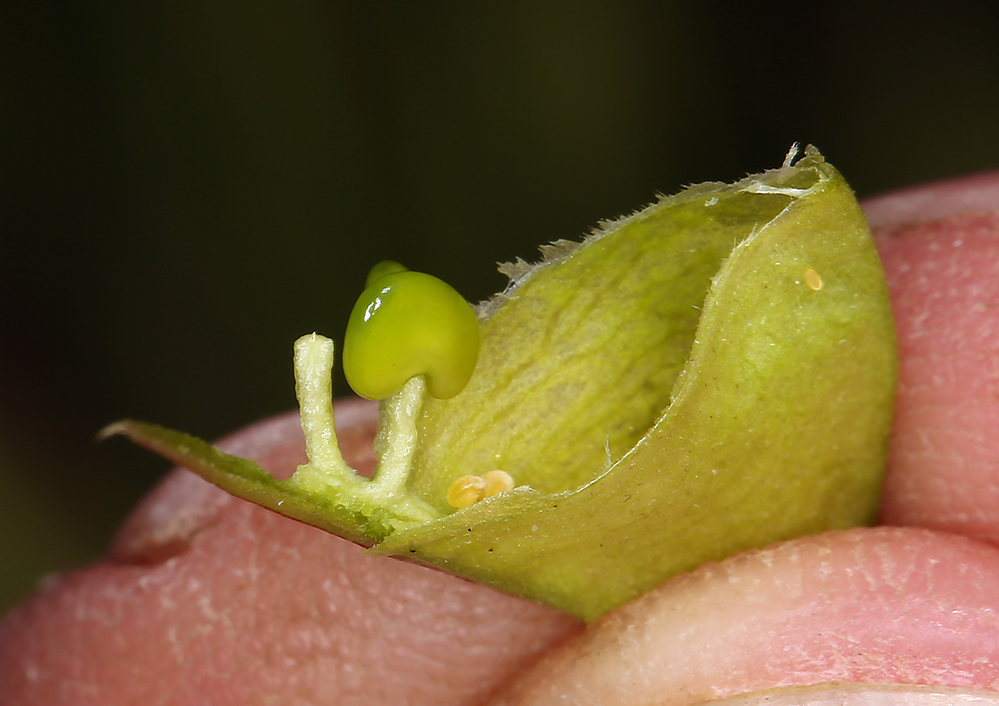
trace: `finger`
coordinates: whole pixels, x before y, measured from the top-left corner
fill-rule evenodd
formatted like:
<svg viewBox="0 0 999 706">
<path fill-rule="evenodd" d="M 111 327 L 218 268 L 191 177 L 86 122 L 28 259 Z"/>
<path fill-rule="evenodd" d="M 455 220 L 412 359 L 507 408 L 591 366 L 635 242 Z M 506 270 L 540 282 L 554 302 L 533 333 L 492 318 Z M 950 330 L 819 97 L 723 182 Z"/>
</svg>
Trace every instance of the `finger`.
<svg viewBox="0 0 999 706">
<path fill-rule="evenodd" d="M 999 632 L 999 549 L 967 538 L 910 528 L 865 528 L 799 539 L 711 564 L 671 581 L 593 624 L 586 632 L 551 652 L 535 670 L 494 703 L 502 706 L 561 703 L 604 705 L 629 704 L 681 705 L 764 689 L 838 681 L 922 684 L 998 690 Z"/>
<path fill-rule="evenodd" d="M 996 210 L 999 205 L 999 171 L 992 171 L 939 181 L 898 190 L 864 200 L 862 206 L 872 230 L 881 235 L 908 224 L 923 223 L 960 214 L 971 214 Z"/>
<path fill-rule="evenodd" d="M 999 542 L 999 380 L 999 172 L 910 190 L 882 197 L 864 204 L 874 226 L 891 293 L 899 341 L 900 369 L 895 421 L 890 447 L 882 515 L 884 523 L 936 528 Z"/>
<path fill-rule="evenodd" d="M 114 560 L 58 579 L 0 624 L 0 676 L 4 704 L 245 703 L 431 704 L 475 704 L 552 643 L 577 629 L 577 622 L 558 613 L 422 567 L 366 555 L 358 546 L 229 496 L 184 472 L 176 472 L 135 512 L 115 545 Z M 288 475 L 302 458 L 301 433 L 294 414 L 259 425 L 223 443 L 229 450 L 249 454 L 278 475 Z M 337 405 L 339 433 L 347 462 L 369 465 L 375 417 L 373 405 Z"/>
</svg>

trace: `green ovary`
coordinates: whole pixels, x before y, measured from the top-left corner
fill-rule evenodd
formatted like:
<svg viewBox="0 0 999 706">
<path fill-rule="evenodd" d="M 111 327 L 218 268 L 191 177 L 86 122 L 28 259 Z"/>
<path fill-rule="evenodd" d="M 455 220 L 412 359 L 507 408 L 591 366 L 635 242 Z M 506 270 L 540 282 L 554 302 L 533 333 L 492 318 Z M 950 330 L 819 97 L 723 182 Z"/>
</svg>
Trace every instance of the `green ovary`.
<svg viewBox="0 0 999 706">
<path fill-rule="evenodd" d="M 474 311 L 458 292 L 439 279 L 427 274 L 408 271 L 397 263 L 386 261 L 373 268 L 368 278 L 368 285 L 356 303 L 349 319 L 344 342 L 343 365 L 347 381 L 357 394 L 368 399 L 387 399 L 400 390 L 407 381 L 419 375 L 425 376 L 429 394 L 440 399 L 454 397 L 465 387 L 476 365 L 479 346 L 479 325 Z"/>
<path fill-rule="evenodd" d="M 397 262 L 392 260 L 383 260 L 372 267 L 367 276 L 365 284 L 365 288 L 371 287 L 376 281 L 382 278 L 395 273 L 408 271 L 408 268 Z"/>
</svg>

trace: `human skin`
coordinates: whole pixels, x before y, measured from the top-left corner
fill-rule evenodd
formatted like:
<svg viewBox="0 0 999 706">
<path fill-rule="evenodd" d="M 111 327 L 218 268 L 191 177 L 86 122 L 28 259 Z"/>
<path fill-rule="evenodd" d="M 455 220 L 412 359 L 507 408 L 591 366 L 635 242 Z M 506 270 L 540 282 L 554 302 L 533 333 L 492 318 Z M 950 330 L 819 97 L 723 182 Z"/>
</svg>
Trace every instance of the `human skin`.
<svg viewBox="0 0 999 706">
<path fill-rule="evenodd" d="M 888 195 L 865 204 L 885 265 L 899 332 L 900 382 L 883 507 L 885 527 L 821 535 L 734 557 L 672 581 L 587 628 L 561 614 L 431 570 L 365 554 L 351 544 L 227 495 L 185 471 L 174 471 L 140 506 L 125 524 L 104 563 L 58 577 L 0 623 L 0 683 L 5 704 L 390 704 L 478 704 L 505 687 L 501 703 L 689 703 L 773 687 L 843 680 L 919 683 L 999 691 L 999 496 L 999 446 L 991 432 L 999 419 L 999 183 L 998 173 Z M 251 427 L 223 442 L 224 449 L 256 459 L 275 475 L 286 476 L 305 458 L 294 413 Z M 372 467 L 373 406 L 355 401 L 337 406 L 338 435 L 349 463 Z"/>
</svg>

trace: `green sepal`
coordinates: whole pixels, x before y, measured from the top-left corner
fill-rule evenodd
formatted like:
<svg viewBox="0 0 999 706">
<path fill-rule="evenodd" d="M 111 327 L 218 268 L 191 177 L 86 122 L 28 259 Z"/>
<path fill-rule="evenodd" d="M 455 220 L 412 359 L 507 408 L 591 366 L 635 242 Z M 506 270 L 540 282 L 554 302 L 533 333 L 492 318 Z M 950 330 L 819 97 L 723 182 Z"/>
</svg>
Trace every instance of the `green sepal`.
<svg viewBox="0 0 999 706">
<path fill-rule="evenodd" d="M 546 495 L 522 487 L 428 524 L 396 532 L 371 551 L 406 556 L 567 611 L 588 621 L 651 589 L 670 576 L 750 548 L 793 537 L 874 522 L 877 512 L 887 435 L 890 427 L 896 369 L 893 323 L 880 264 L 863 217 L 846 183 L 820 162 L 823 178 L 810 198 L 799 199 L 735 247 L 711 282 L 689 359 L 662 417 L 637 445 L 607 471 L 578 490 Z M 804 277 L 809 268 L 823 277 L 821 289 L 813 290 Z"/>
<path fill-rule="evenodd" d="M 549 494 L 522 487 L 431 523 L 396 532 L 371 551 L 405 556 L 556 607 L 590 621 L 674 575 L 743 550 L 802 535 L 875 521 L 897 374 L 894 330 L 883 272 L 864 217 L 847 183 L 814 152 L 797 165 L 727 186 L 697 186 L 608 228 L 597 244 L 624 249 L 629 228 L 647 240 L 655 229 L 668 229 L 669 240 L 681 249 L 700 239 L 708 252 L 727 237 L 731 246 L 707 280 L 688 355 L 657 422 L 620 460 L 575 488 Z M 429 401 L 415 472 L 431 475 L 423 497 L 438 497 L 446 480 L 430 473 L 434 466 L 475 473 L 489 467 L 492 449 L 504 461 L 511 446 L 524 445 L 525 439 L 496 419 L 474 391 L 486 389 L 503 409 L 502 387 L 511 384 L 498 373 L 497 384 L 472 380 L 468 391 L 448 402 Z M 566 436 L 562 428 L 589 411 L 566 402 L 565 415 L 547 424 L 543 415 L 528 421 L 543 443 Z M 552 486 L 570 458 L 546 465 L 550 456 L 542 453 L 527 479 L 508 466 L 519 484 Z M 512 294 L 515 304 L 535 297 L 532 286 L 550 287 L 535 273 Z M 590 359 L 581 375 L 600 376 L 608 367 Z M 586 250 L 554 265 L 569 272 Z M 502 307 L 485 327 L 484 341 L 504 313 Z M 620 283 L 630 265 L 626 259 L 611 279 Z M 704 257 L 684 266 L 688 270 L 704 265 Z M 662 297 L 674 295 L 664 284 Z"/>
</svg>

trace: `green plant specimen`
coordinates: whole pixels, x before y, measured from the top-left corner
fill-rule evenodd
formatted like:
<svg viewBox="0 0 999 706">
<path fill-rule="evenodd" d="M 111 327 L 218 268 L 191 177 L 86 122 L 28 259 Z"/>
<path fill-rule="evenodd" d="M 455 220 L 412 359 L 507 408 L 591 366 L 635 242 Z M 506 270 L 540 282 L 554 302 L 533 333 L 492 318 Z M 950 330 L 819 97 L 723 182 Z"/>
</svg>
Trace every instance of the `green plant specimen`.
<svg viewBox="0 0 999 706">
<path fill-rule="evenodd" d="M 543 248 L 543 262 L 507 264 L 508 290 L 478 307 L 479 359 L 461 392 L 433 398 L 426 388 L 469 357 L 467 333 L 448 344 L 458 362 L 435 372 L 426 366 L 447 355 L 433 353 L 407 381 L 387 374 L 376 446 L 379 464 L 373 480 L 361 478 L 343 463 L 332 430 L 332 342 L 314 333 L 296 342 L 295 369 L 310 462 L 287 481 L 277 481 L 254 463 L 224 454 L 194 437 L 130 420 L 109 427 L 193 470 L 235 494 L 370 547 L 371 551 L 432 565 L 591 620 L 696 565 L 786 538 L 872 522 L 876 514 L 896 378 L 894 331 L 885 281 L 864 217 L 846 181 L 810 149 L 800 161 L 729 185 L 703 184 L 668 197 L 631 216 L 607 223 L 579 244 L 562 241 Z M 395 333 L 419 351 L 445 331 L 410 331 L 411 317 L 402 317 Z M 474 477 L 471 499 L 454 507 L 455 484 Z M 486 476 L 497 470 L 513 482 L 485 493 Z M 409 275 L 392 266 L 372 278 Z M 379 386 L 384 382 L 376 369 L 363 374 Z"/>
</svg>

